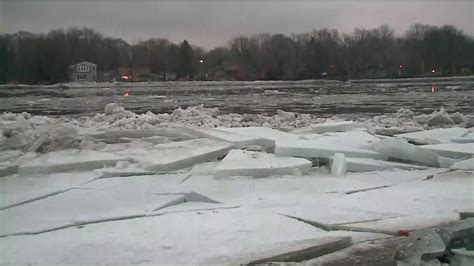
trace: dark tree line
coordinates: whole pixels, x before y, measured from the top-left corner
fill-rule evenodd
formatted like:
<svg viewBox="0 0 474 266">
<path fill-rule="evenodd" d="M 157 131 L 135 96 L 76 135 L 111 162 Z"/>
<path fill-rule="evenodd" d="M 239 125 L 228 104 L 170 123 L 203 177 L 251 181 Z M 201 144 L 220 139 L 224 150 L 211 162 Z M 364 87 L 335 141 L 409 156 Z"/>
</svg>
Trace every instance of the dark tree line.
<svg viewBox="0 0 474 266">
<path fill-rule="evenodd" d="M 402 36 L 395 36 L 394 31 L 385 25 L 374 29 L 357 29 L 350 35 L 341 34 L 334 30 L 323 29 L 301 34 L 288 36 L 280 34 L 259 34 L 251 36 L 240 36 L 231 40 L 226 47 L 220 47 L 207 51 L 192 45 L 186 41 L 176 44 L 164 39 L 151 39 L 131 45 L 120 39 L 105 37 L 92 29 L 82 28 L 57 29 L 45 34 L 36 34 L 25 32 L 0 35 L 0 83 L 12 82 L 31 83 L 52 83 L 68 81 L 68 66 L 81 61 L 89 61 L 98 65 L 99 71 L 114 71 L 121 67 L 128 67 L 136 69 L 148 69 L 150 73 L 176 73 L 179 78 L 190 79 L 238 79 L 247 80 L 264 79 L 268 80 L 329 78 L 408 77 L 430 75 L 456 75 L 471 74 L 474 70 L 474 39 L 453 26 L 434 26 L 415 24 Z"/>
</svg>

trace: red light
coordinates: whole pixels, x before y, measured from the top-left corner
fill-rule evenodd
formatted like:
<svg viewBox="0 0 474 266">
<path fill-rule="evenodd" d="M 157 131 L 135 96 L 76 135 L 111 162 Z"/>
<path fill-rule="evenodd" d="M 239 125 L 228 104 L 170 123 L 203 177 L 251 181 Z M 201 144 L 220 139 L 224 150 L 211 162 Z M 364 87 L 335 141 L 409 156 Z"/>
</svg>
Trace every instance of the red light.
<svg viewBox="0 0 474 266">
<path fill-rule="evenodd" d="M 121 77 L 123 78 L 121 79 L 128 80 L 129 78 L 129 77 L 125 75 Z"/>
<path fill-rule="evenodd" d="M 127 91 L 125 92 L 124 92 L 123 96 L 126 96 L 124 97 L 129 96 L 129 92 Z"/>
</svg>

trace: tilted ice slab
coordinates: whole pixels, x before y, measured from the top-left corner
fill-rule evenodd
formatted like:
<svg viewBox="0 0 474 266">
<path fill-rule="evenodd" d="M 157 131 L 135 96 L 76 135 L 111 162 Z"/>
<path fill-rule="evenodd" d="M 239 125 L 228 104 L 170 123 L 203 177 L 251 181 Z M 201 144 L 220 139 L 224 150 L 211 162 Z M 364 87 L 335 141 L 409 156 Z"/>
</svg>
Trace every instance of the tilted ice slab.
<svg viewBox="0 0 474 266">
<path fill-rule="evenodd" d="M 439 167 L 438 158 L 439 160 L 439 155 L 436 154 L 420 147 L 395 138 L 387 138 L 374 144 L 372 148 L 379 153 L 391 157 L 399 159 L 406 161 L 411 161 L 416 162 L 421 164 L 435 167 Z"/>
<path fill-rule="evenodd" d="M 149 212 L 181 197 L 183 195 L 159 195 L 136 192 L 120 193 L 108 191 L 89 189 L 74 189 L 67 192 L 23 205 L 0 211 L 0 216 L 2 221 L 2 225 L 0 235 L 5 235 L 28 232 L 36 232 L 53 229 L 59 227 L 85 222 L 106 219 L 113 219 L 120 217 L 139 215 L 143 215 Z"/>
<path fill-rule="evenodd" d="M 339 121 L 337 122 L 329 122 L 311 125 L 312 131 L 315 133 L 336 132 L 341 131 L 346 131 L 354 128 L 356 124 L 352 121 Z"/>
<path fill-rule="evenodd" d="M 472 159 L 463 160 L 453 164 L 450 168 L 452 169 L 459 170 L 474 170 L 474 158 L 470 158 Z"/>
<path fill-rule="evenodd" d="M 466 159 L 470 158 L 474 156 L 474 143 L 444 143 L 446 144 L 427 145 L 421 146 L 422 148 L 430 151 L 440 155 L 441 156 L 458 159 Z"/>
<path fill-rule="evenodd" d="M 192 166 L 198 163 L 214 160 L 225 156 L 231 149 L 233 145 L 230 143 L 217 141 L 206 139 L 195 139 L 191 140 L 155 145 L 153 150 L 136 149 L 126 150 L 118 153 L 128 157 L 133 160 L 138 162 L 145 170 L 159 172 L 166 172 Z"/>
<path fill-rule="evenodd" d="M 224 131 L 237 133 L 260 137 L 266 139 L 267 141 L 288 140 L 296 140 L 300 138 L 300 135 L 285 132 L 270 128 L 262 127 L 251 127 L 229 128 L 225 128 L 221 127 L 217 129 L 219 129 Z"/>
<path fill-rule="evenodd" d="M 474 143 L 474 132 L 467 132 L 467 133 L 460 137 L 453 138 L 452 137 L 451 142 L 458 143 Z"/>
<path fill-rule="evenodd" d="M 396 162 L 387 161 L 370 159 L 371 158 L 358 158 L 346 157 L 345 159 L 347 167 L 347 172 L 368 172 L 382 170 L 396 169 L 409 170 L 418 170 L 425 169 L 428 167 L 416 165 Z"/>
<path fill-rule="evenodd" d="M 402 138 L 411 141 L 422 144 L 432 144 L 449 143 L 454 138 L 459 138 L 464 135 L 468 130 L 464 128 L 440 128 L 442 129 L 437 129 L 422 131 L 407 133 L 396 135 L 396 137 Z"/>
<path fill-rule="evenodd" d="M 84 171 L 96 169 L 106 166 L 111 166 L 115 165 L 117 161 L 126 160 L 126 158 L 116 154 L 87 150 L 78 150 L 68 149 L 70 150 L 65 150 L 47 153 L 35 159 L 22 162 L 18 168 L 18 173 L 22 175 L 32 175 L 42 173 L 66 172 L 77 171 Z"/>
<path fill-rule="evenodd" d="M 212 139 L 216 140 L 229 142 L 234 144 L 236 148 L 242 148 L 246 146 L 253 145 L 257 145 L 267 147 L 274 147 L 275 141 L 269 139 L 257 136 L 252 136 L 252 135 L 233 132 L 216 129 L 194 128 L 189 129 L 191 134 L 199 137 L 203 137 Z"/>
<path fill-rule="evenodd" d="M 312 167 L 312 163 L 306 159 L 287 157 L 278 157 L 272 154 L 261 152 L 257 152 L 238 150 L 231 150 L 228 155 L 224 158 L 216 168 L 214 175 L 217 177 L 240 176 L 265 177 L 275 175 L 300 175 L 307 172 Z"/>
<path fill-rule="evenodd" d="M 341 153 L 349 157 L 358 157 L 380 159 L 385 159 L 386 157 L 381 154 L 371 150 L 357 148 L 353 147 L 331 144 L 323 143 L 317 139 L 315 140 L 278 140 L 276 143 L 275 154 L 282 156 L 293 156 L 307 158 L 328 158 L 333 157 L 335 153 Z"/>
</svg>

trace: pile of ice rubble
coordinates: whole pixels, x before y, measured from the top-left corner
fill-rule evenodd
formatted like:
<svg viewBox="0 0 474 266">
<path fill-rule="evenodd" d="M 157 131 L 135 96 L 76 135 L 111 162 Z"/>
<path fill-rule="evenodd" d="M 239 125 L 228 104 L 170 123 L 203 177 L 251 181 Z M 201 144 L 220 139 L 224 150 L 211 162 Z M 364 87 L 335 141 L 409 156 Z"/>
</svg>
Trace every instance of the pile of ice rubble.
<svg viewBox="0 0 474 266">
<path fill-rule="evenodd" d="M 175 110 L 170 114 L 154 114 L 150 112 L 138 115 L 115 104 L 105 106 L 105 112 L 90 118 L 55 118 L 22 114 L 4 113 L 1 117 L 2 132 L 0 141 L 1 161 L 0 175 L 5 176 L 17 173 L 27 175 L 39 173 L 62 172 L 103 168 L 104 174 L 114 171 L 123 174 L 127 172 L 160 173 L 191 167 L 197 163 L 221 159 L 215 170 L 215 176 L 251 176 L 258 177 L 289 174 L 301 175 L 307 172 L 314 166 L 329 166 L 333 175 L 340 176 L 348 172 L 360 172 L 390 169 L 424 169 L 431 167 L 458 169 L 473 169 L 474 143 L 473 118 L 457 113 L 449 115 L 443 110 L 427 115 L 415 115 L 410 110 L 402 109 L 392 116 L 380 116 L 364 121 L 342 121 L 336 118 L 323 119 L 312 116 L 280 111 L 274 116 L 229 114 L 220 116 L 217 108 L 206 109 L 201 106 Z M 454 126 L 445 128 L 423 129 L 443 126 Z"/>
</svg>

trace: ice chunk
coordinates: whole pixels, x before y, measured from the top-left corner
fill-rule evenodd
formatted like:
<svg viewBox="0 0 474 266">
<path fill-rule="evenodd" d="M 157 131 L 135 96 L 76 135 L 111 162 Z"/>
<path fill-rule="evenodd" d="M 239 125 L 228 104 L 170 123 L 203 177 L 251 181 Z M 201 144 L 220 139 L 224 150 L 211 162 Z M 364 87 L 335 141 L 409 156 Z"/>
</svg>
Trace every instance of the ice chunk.
<svg viewBox="0 0 474 266">
<path fill-rule="evenodd" d="M 275 175 L 294 175 L 296 170 L 297 173 L 306 173 L 311 168 L 312 164 L 310 161 L 301 158 L 283 157 L 278 157 L 272 154 L 239 150 L 231 150 L 227 156 L 222 160 L 215 170 L 215 177 L 242 176 L 263 177 Z"/>
<path fill-rule="evenodd" d="M 307 158 L 328 158 L 332 157 L 336 153 L 342 153 L 346 156 L 355 157 L 371 158 L 378 159 L 387 159 L 384 155 L 371 150 L 364 149 L 347 146 L 332 144 L 322 143 L 318 139 L 314 140 L 278 140 L 276 143 L 275 154 L 282 156 L 291 156 Z"/>
<path fill-rule="evenodd" d="M 450 167 L 451 169 L 460 170 L 474 170 L 474 158 L 470 158 L 472 159 L 469 159 L 461 161 L 455 163 Z"/>
<path fill-rule="evenodd" d="M 223 157 L 230 151 L 233 145 L 230 143 L 223 142 L 206 139 L 195 139 L 191 140 L 155 145 L 153 150 L 135 149 L 131 149 L 123 151 L 117 151 L 116 153 L 126 156 L 137 162 L 148 171 L 165 172 L 193 166 L 193 165 Z"/>
<path fill-rule="evenodd" d="M 347 172 L 367 172 L 383 170 L 396 169 L 408 170 L 419 169 L 425 169 L 428 167 L 422 166 L 409 164 L 396 162 L 377 160 L 372 159 L 368 158 L 358 158 L 346 157 L 345 159 L 347 167 Z"/>
<path fill-rule="evenodd" d="M 234 144 L 236 148 L 242 148 L 246 146 L 252 145 L 256 145 L 263 146 L 269 148 L 274 148 L 274 141 L 266 138 L 244 134 L 232 132 L 216 129 L 194 128 L 190 129 L 190 133 L 199 137 L 203 137 L 217 140 L 229 142 Z"/>
<path fill-rule="evenodd" d="M 243 134 L 255 136 L 260 137 L 266 139 L 270 141 L 284 140 L 288 140 L 299 139 L 300 137 L 299 135 L 290 133 L 284 132 L 270 128 L 262 127 L 241 127 L 239 128 L 218 128 L 218 129 L 229 132 L 233 132 Z"/>
<path fill-rule="evenodd" d="M 445 125 L 454 124 L 455 122 L 451 118 L 447 112 L 443 109 L 442 109 L 438 112 L 434 112 L 431 116 L 427 123 L 430 126 L 441 126 Z"/>
<path fill-rule="evenodd" d="M 470 158 L 474 156 L 474 143 L 462 143 L 464 144 L 456 143 L 444 143 L 446 144 L 427 145 L 421 146 L 422 148 L 432 152 L 440 155 L 441 156 L 457 159 L 466 159 Z"/>
<path fill-rule="evenodd" d="M 406 161 L 411 161 L 430 166 L 439 167 L 438 159 L 438 155 L 420 147 L 394 138 L 387 138 L 373 145 L 373 149 L 379 153 L 391 157 L 399 159 Z"/>
<path fill-rule="evenodd" d="M 354 128 L 356 124 L 352 121 L 341 121 L 339 122 L 329 122 L 317 124 L 313 124 L 311 127 L 313 132 L 316 133 L 335 132 L 342 131 L 346 131 Z"/>
<path fill-rule="evenodd" d="M 438 160 L 440 167 L 444 168 L 448 168 L 452 166 L 455 163 L 460 161 L 460 159 L 454 159 L 440 156 Z"/>
<path fill-rule="evenodd" d="M 334 176 L 341 176 L 345 175 L 347 169 L 346 164 L 346 162 L 344 154 L 340 153 L 336 153 L 334 156 L 331 168 L 331 174 Z"/>
<path fill-rule="evenodd" d="M 87 150 L 64 150 L 62 151 L 52 152 L 41 156 L 38 158 L 23 162 L 19 166 L 18 173 L 24 175 L 32 175 L 40 173 L 68 172 L 73 171 L 83 171 L 101 168 L 105 166 L 111 166 L 115 165 L 117 161 L 124 160 L 126 158 L 115 154 L 95 151 Z"/>
<path fill-rule="evenodd" d="M 0 177 L 11 175 L 17 173 L 18 169 L 18 165 L 14 163 L 10 162 L 0 162 Z"/>
<path fill-rule="evenodd" d="M 398 137 L 421 144 L 432 144 L 449 143 L 454 138 L 458 138 L 464 135 L 467 131 L 467 129 L 461 128 L 446 128 L 444 129 L 437 129 L 422 131 L 408 133 L 396 135 Z"/>
</svg>

